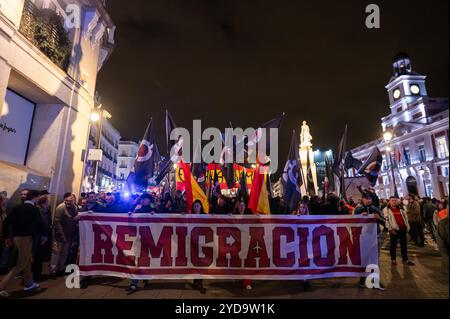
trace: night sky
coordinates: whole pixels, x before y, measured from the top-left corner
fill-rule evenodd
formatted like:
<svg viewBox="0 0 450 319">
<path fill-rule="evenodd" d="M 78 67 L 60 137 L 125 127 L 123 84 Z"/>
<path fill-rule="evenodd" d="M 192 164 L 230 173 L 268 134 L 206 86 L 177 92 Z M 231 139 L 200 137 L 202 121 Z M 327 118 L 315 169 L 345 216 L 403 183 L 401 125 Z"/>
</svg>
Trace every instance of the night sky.
<svg viewBox="0 0 450 319">
<path fill-rule="evenodd" d="M 449 1 L 302 1 L 248 0 L 108 0 L 108 10 L 117 26 L 116 41 L 117 47 L 99 75 L 97 88 L 102 98 L 103 105 L 113 115 L 112 122 L 126 139 L 141 139 L 150 116 L 156 121 L 156 135 L 160 149 L 165 150 L 164 115 L 167 107 L 180 127 L 192 128 L 192 119 L 202 119 L 204 128 L 210 126 L 225 128 L 231 120 L 235 127 L 255 127 L 285 112 L 287 116 L 280 136 L 280 161 L 285 162 L 293 129 L 300 130 L 301 121 L 306 120 L 310 124 L 314 147 L 324 150 L 336 147 L 347 123 L 349 127 L 348 147 L 353 147 L 381 136 L 380 118 L 389 113 L 387 93 L 384 88 L 392 74 L 391 59 L 399 51 L 407 52 L 412 59 L 413 70 L 428 76 L 427 87 L 429 95 L 435 97 L 448 97 L 449 43 Z M 381 11 L 381 29 L 367 29 L 365 7 L 371 3 L 379 4 Z"/>
</svg>

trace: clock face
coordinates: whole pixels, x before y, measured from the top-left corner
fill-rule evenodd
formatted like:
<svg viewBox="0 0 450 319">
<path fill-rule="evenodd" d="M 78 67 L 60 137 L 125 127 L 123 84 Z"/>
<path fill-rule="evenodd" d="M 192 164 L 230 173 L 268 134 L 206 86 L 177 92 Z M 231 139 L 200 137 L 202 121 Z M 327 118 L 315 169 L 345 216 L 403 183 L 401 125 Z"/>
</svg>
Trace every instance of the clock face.
<svg viewBox="0 0 450 319">
<path fill-rule="evenodd" d="M 400 97 L 401 93 L 399 89 L 396 89 L 393 94 L 394 98 L 397 99 Z"/>
<path fill-rule="evenodd" d="M 414 84 L 415 85 L 411 85 L 410 90 L 411 88 L 411 93 L 416 95 L 420 93 L 420 87 L 419 89 L 418 85 Z"/>
</svg>

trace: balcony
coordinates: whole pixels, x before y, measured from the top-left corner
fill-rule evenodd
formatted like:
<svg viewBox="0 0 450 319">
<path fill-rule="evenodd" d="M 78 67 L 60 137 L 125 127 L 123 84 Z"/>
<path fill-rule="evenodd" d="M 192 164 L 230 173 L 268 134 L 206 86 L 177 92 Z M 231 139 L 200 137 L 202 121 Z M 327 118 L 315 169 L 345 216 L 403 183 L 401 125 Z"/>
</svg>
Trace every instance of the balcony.
<svg viewBox="0 0 450 319">
<path fill-rule="evenodd" d="M 25 2 L 19 29 L 20 33 L 50 59 L 55 64 L 66 72 L 70 62 L 71 49 L 71 45 L 68 34 L 64 28 L 62 18 L 53 11 L 49 9 L 39 9 L 29 0 L 25 0 Z"/>
</svg>

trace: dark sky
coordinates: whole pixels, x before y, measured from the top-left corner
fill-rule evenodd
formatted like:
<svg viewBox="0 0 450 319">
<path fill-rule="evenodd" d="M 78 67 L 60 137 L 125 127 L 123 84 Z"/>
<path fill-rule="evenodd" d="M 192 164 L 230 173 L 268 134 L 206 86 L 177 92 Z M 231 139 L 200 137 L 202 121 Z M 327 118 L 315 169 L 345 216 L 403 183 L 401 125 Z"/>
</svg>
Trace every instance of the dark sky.
<svg viewBox="0 0 450 319">
<path fill-rule="evenodd" d="M 117 27 L 115 51 L 99 74 L 98 87 L 104 106 L 113 115 L 112 122 L 125 138 L 141 139 L 150 116 L 155 119 L 159 148 L 165 150 L 164 114 L 166 108 L 170 110 L 179 126 L 192 128 L 192 119 L 202 119 L 205 128 L 209 126 L 225 128 L 231 120 L 235 127 L 255 127 L 285 112 L 287 116 L 280 137 L 280 161 L 284 162 L 287 155 L 292 129 L 299 130 L 301 121 L 305 120 L 310 124 L 314 147 L 324 150 L 336 147 L 347 122 L 349 126 L 349 147 L 353 147 L 381 136 L 380 118 L 389 113 L 387 93 L 384 88 L 392 74 L 391 59 L 399 51 L 407 52 L 411 56 L 414 70 L 428 76 L 427 87 L 430 96 L 448 97 L 449 43 L 449 0 L 415 1 L 320 1 L 216 0 L 108 0 L 108 9 Z M 376 2 L 381 8 L 381 29 L 366 29 L 365 6 Z"/>
</svg>

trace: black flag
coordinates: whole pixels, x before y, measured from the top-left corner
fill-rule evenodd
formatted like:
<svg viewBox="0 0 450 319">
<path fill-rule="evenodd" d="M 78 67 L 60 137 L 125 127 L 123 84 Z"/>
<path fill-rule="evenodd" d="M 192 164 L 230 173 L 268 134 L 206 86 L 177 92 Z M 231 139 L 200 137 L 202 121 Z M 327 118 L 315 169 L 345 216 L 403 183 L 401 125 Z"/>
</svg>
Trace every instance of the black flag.
<svg viewBox="0 0 450 319">
<path fill-rule="evenodd" d="M 315 189 L 314 181 L 313 176 L 312 169 L 310 161 L 310 152 L 308 148 L 307 155 L 307 176 L 306 181 L 307 185 L 307 191 L 309 195 L 309 196 L 313 196 L 316 194 Z"/>
<path fill-rule="evenodd" d="M 140 186 L 146 187 L 148 184 L 148 179 L 153 177 L 155 165 L 155 149 L 153 133 L 153 123 L 152 119 L 151 119 L 140 145 L 135 161 L 134 166 L 134 183 Z"/>
<path fill-rule="evenodd" d="M 169 155 L 170 158 L 170 152 L 175 142 L 170 139 L 170 135 L 172 131 L 173 130 L 177 127 L 174 121 L 172 116 L 168 110 L 166 110 L 166 136 L 167 152 Z"/>
<path fill-rule="evenodd" d="M 335 184 L 334 175 L 332 167 L 332 164 L 328 156 L 325 156 L 325 185 L 324 189 L 325 193 L 328 193 L 336 191 L 335 190 Z"/>
<path fill-rule="evenodd" d="M 295 131 L 294 130 L 291 141 L 290 152 L 289 150 L 288 158 L 283 171 L 282 180 L 283 189 L 286 205 L 290 213 L 297 209 L 298 204 L 301 199 L 301 192 L 300 188 L 303 183 L 301 162 L 299 158 L 299 147 Z"/>
<path fill-rule="evenodd" d="M 246 182 L 247 176 L 245 170 L 246 169 L 242 169 L 242 173 L 241 173 L 239 185 L 239 189 L 237 193 L 237 200 L 241 200 L 241 199 L 247 204 L 248 204 L 249 196 L 248 192 L 247 181 Z"/>
<path fill-rule="evenodd" d="M 367 159 L 362 165 L 358 171 L 358 174 L 363 174 L 367 177 L 373 187 L 376 184 L 381 167 L 382 163 L 382 155 L 378 147 L 375 147 L 370 155 Z"/>
<path fill-rule="evenodd" d="M 346 147 L 347 139 L 347 126 L 346 124 L 344 133 L 339 144 L 338 149 L 333 167 L 333 171 L 337 176 L 341 177 L 343 168 L 342 163 L 344 159 Z"/>
<path fill-rule="evenodd" d="M 363 163 L 359 160 L 354 158 L 351 152 L 349 151 L 348 151 L 345 157 L 344 164 L 345 169 L 347 170 L 353 168 L 356 170 L 359 170 L 362 164 Z"/>
</svg>

